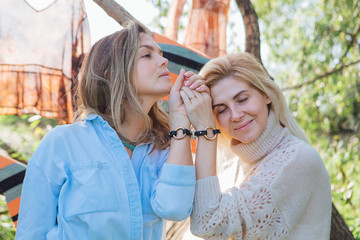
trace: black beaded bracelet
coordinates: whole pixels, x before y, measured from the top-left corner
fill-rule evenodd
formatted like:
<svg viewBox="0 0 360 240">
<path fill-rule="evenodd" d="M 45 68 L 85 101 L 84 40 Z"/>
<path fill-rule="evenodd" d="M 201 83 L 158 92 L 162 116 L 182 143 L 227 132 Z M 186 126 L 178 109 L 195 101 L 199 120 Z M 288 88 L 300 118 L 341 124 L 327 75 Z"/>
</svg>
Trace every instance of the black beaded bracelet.
<svg viewBox="0 0 360 240">
<path fill-rule="evenodd" d="M 183 139 L 186 135 L 191 136 L 192 136 L 192 132 L 189 130 L 181 127 L 179 128 L 178 128 L 172 131 L 170 131 L 169 135 L 168 135 L 170 139 L 173 137 L 178 140 Z M 178 130 L 182 130 L 183 135 L 179 137 L 177 137 L 177 132 Z"/>
<path fill-rule="evenodd" d="M 210 126 L 205 129 L 206 130 L 196 131 L 195 130 L 194 135 L 198 137 L 199 136 L 203 136 L 207 139 L 210 140 L 214 140 L 216 138 L 217 134 L 221 133 L 221 131 L 220 130 Z M 214 131 L 212 131 L 214 135 L 213 137 L 209 137 L 208 134 L 208 129 L 212 129 Z"/>
</svg>

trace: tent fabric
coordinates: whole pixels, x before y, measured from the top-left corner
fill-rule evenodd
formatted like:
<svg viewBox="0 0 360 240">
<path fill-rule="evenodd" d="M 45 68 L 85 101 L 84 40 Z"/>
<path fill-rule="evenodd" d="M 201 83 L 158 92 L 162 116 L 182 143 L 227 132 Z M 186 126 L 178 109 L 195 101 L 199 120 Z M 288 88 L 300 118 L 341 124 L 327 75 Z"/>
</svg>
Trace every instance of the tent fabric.
<svg viewBox="0 0 360 240">
<path fill-rule="evenodd" d="M 4 157 L 0 155 L 0 194 L 5 196 L 9 213 L 16 228 L 17 223 L 21 192 L 22 188 L 22 184 L 25 174 L 26 169 L 26 165 L 23 164 L 15 160 L 8 158 Z"/>
<path fill-rule="evenodd" d="M 73 115 L 73 94 L 76 83 L 76 76 L 82 59 L 85 53 L 89 51 L 91 45 L 89 27 L 83 0 L 59 1 L 54 1 L 46 8 L 39 11 L 24 0 L 0 0 L 0 7 L 0 114 L 14 114 L 18 115 L 34 113 L 47 118 L 56 118 L 60 124 L 71 122 Z"/>
</svg>

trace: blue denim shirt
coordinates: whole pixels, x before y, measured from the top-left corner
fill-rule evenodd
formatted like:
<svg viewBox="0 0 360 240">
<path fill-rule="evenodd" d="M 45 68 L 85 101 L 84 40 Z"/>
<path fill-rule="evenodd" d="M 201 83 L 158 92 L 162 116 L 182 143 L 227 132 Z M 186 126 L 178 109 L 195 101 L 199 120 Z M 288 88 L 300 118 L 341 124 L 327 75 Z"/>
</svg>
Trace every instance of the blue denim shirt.
<svg viewBox="0 0 360 240">
<path fill-rule="evenodd" d="M 130 160 L 130 158 L 114 130 L 100 116 L 90 115 L 85 121 L 56 127 L 43 139 L 29 161 L 23 185 L 17 231 L 15 239 L 37 240 L 48 239 L 95 240 L 160 239 L 164 238 L 164 219 L 179 221 L 186 219 L 191 214 L 195 188 L 195 166 L 180 166 L 166 163 L 169 151 L 156 149 L 150 154 L 153 144 L 141 144 L 136 147 Z"/>
</svg>

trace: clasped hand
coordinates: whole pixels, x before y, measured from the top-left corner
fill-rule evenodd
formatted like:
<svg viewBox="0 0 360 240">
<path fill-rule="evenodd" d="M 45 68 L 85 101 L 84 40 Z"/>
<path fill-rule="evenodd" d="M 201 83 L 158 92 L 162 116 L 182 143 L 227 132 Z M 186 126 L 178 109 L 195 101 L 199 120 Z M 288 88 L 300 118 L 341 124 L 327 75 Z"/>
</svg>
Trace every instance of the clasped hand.
<svg viewBox="0 0 360 240">
<path fill-rule="evenodd" d="M 186 72 L 182 69 L 179 74 L 178 78 L 170 91 L 169 102 L 170 126 L 171 129 L 179 127 L 188 127 L 191 123 L 196 130 L 202 130 L 210 126 L 215 127 L 215 120 L 212 109 L 212 103 L 210 95 L 210 91 L 202 77 L 192 72 Z"/>
</svg>

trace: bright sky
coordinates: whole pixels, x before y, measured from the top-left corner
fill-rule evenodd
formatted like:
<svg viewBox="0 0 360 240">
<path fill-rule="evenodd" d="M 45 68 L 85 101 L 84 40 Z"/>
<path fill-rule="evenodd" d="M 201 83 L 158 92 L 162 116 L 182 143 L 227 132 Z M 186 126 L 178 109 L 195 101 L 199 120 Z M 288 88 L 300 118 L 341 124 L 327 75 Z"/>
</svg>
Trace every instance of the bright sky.
<svg viewBox="0 0 360 240">
<path fill-rule="evenodd" d="M 91 42 L 94 43 L 101 38 L 118 30 L 122 28 L 118 23 L 105 13 L 103 9 L 92 0 L 84 0 L 90 26 Z M 151 28 L 151 23 L 156 15 L 158 15 L 158 10 L 154 7 L 150 1 L 146 0 L 116 0 L 117 4 L 118 3 L 130 13 L 134 17 L 143 23 L 153 31 L 156 30 Z"/>
</svg>

